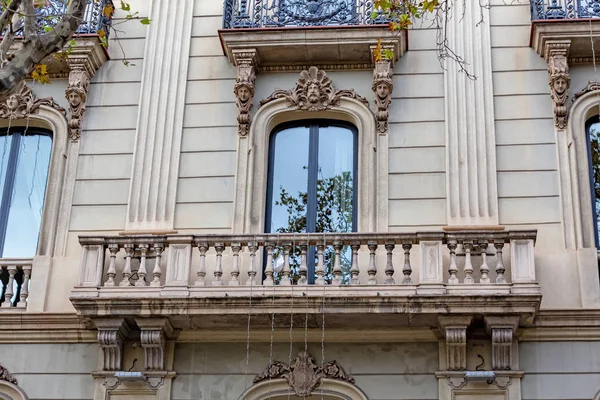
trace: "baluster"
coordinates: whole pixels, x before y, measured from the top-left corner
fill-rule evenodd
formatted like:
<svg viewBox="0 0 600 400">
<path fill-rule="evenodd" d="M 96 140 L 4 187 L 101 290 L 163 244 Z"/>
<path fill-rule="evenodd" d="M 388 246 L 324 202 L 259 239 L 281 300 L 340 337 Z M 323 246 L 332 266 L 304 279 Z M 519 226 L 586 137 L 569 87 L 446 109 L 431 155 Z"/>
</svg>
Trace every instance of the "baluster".
<svg viewBox="0 0 600 400">
<path fill-rule="evenodd" d="M 368 280 L 368 284 L 377 284 L 376 276 L 377 272 L 376 265 L 376 250 L 378 246 L 376 242 L 368 242 L 368 247 L 370 251 L 370 253 L 369 266 L 367 272 L 369 276 Z"/>
<path fill-rule="evenodd" d="M 216 263 L 214 273 L 214 279 L 211 285 L 218 286 L 222 286 L 223 284 L 222 277 L 223 273 L 222 264 L 222 254 L 225 248 L 223 243 L 215 243 L 214 247 L 216 252 Z"/>
<path fill-rule="evenodd" d="M 480 283 L 486 284 L 490 283 L 489 272 L 489 267 L 487 263 L 487 253 L 488 243 L 486 242 L 484 243 L 480 243 L 482 262 L 481 266 L 480 267 Z"/>
<path fill-rule="evenodd" d="M 155 262 L 153 270 L 153 279 L 150 285 L 154 287 L 157 287 L 161 285 L 162 270 L 161 265 L 161 259 L 162 253 L 164 249 L 164 245 L 161 243 L 155 243 L 153 246 L 153 250 L 155 254 Z"/>
<path fill-rule="evenodd" d="M 300 277 L 298 281 L 298 285 L 307 285 L 308 283 L 307 276 L 308 272 L 307 261 L 307 245 L 299 245 L 301 252 L 301 264 L 299 268 L 299 273 Z"/>
<path fill-rule="evenodd" d="M 412 282 L 411 273 L 412 275 L 412 269 L 410 261 L 410 251 L 412 247 L 412 243 L 403 243 L 402 248 L 403 246 L 404 254 L 404 261 L 403 272 L 404 276 L 402 282 L 402 284 L 411 284 Z"/>
<path fill-rule="evenodd" d="M 26 308 L 27 304 L 27 301 L 29 293 L 29 284 L 32 266 L 22 266 L 23 276 L 23 280 L 21 286 L 20 296 L 20 300 L 16 307 Z"/>
<path fill-rule="evenodd" d="M 140 265 L 138 271 L 138 279 L 134 286 L 146 286 L 147 284 L 145 278 L 147 274 L 146 263 L 147 255 L 149 248 L 149 244 L 140 244 L 139 249 L 141 254 L 140 259 Z"/>
<path fill-rule="evenodd" d="M 393 277 L 394 272 L 393 259 L 393 251 L 395 247 L 395 244 L 391 243 L 386 243 L 385 248 L 387 252 L 387 259 L 385 271 L 386 277 L 385 284 L 395 284 L 395 281 Z"/>
<path fill-rule="evenodd" d="M 324 260 L 324 250 L 325 246 L 324 244 L 320 244 L 316 246 L 317 248 L 317 262 L 316 273 L 317 277 L 315 281 L 316 286 L 317 285 L 326 285 L 326 282 L 324 277 L 325 273 Z"/>
<path fill-rule="evenodd" d="M 343 273 L 341 266 L 341 251 L 343 247 L 342 242 L 336 240 L 333 245 L 335 253 L 334 267 L 332 272 L 333 274 L 332 285 L 338 286 L 342 285 L 343 281 L 342 277 Z"/>
<path fill-rule="evenodd" d="M 115 287 L 115 282 L 114 278 L 116 277 L 116 256 L 119 251 L 119 244 L 108 244 L 108 248 L 110 253 L 110 258 L 109 267 L 107 273 L 107 280 L 104 284 L 104 286 L 109 287 Z"/>
<path fill-rule="evenodd" d="M 504 275 L 505 271 L 505 268 L 503 264 L 502 255 L 504 245 L 504 241 L 495 241 L 494 246 L 496 249 L 496 254 L 497 262 L 495 270 L 497 275 L 496 278 L 496 283 L 501 284 L 507 283 Z"/>
<path fill-rule="evenodd" d="M 239 277 L 240 272 L 239 265 L 239 254 L 241 250 L 241 243 L 231 243 L 231 247 L 233 255 L 233 262 L 231 274 L 231 279 L 229 285 L 236 286 L 240 284 Z"/>
<path fill-rule="evenodd" d="M 352 252 L 352 266 L 350 270 L 351 277 L 350 284 L 353 285 L 359 285 L 360 283 L 359 274 L 360 272 L 358 264 L 358 252 L 360 248 L 360 243 L 359 243 L 354 242 L 351 246 Z"/>
<path fill-rule="evenodd" d="M 129 279 L 130 279 L 132 274 L 131 269 L 131 260 L 134 254 L 134 244 L 126 244 L 122 247 L 124 247 L 126 255 L 124 269 L 122 275 L 122 279 L 119 285 L 123 287 L 131 286 Z"/>
<path fill-rule="evenodd" d="M 256 279 L 256 264 L 255 266 L 256 260 L 256 252 L 258 248 L 258 244 L 255 242 L 248 243 L 248 248 L 250 252 L 250 260 L 248 272 L 248 279 L 246 284 L 249 286 L 253 286 L 257 284 Z"/>
<path fill-rule="evenodd" d="M 3 304 L 2 303 L 2 307 L 7 308 L 12 306 L 11 300 L 13 296 L 14 292 L 13 290 L 14 280 L 15 275 L 17 271 L 17 267 L 15 266 L 8 266 L 9 279 L 6 287 L 5 296 L 5 300 Z"/>
<path fill-rule="evenodd" d="M 456 254 L 457 244 L 456 240 L 449 240 L 447 246 L 450 252 L 450 265 L 448 269 L 449 275 L 448 284 L 458 284 L 459 282 L 457 275 L 458 270 L 456 260 Z"/>
<path fill-rule="evenodd" d="M 262 285 L 269 286 L 274 286 L 273 271 L 273 254 L 274 246 L 272 242 L 266 242 L 265 247 L 267 251 L 267 258 L 265 270 L 265 279 Z"/>
<path fill-rule="evenodd" d="M 199 268 L 197 274 L 197 278 L 194 286 L 205 286 L 206 266 L 206 253 L 209 248 L 208 243 L 202 242 L 197 244 L 199 251 L 200 255 L 199 264 Z"/>
<path fill-rule="evenodd" d="M 292 247 L 290 243 L 283 243 L 284 253 L 284 262 L 282 272 L 282 276 L 280 281 L 280 285 L 287 286 L 292 284 L 290 276 L 291 269 L 290 268 L 290 252 Z"/>
<path fill-rule="evenodd" d="M 464 284 L 471 284 L 475 282 L 472 276 L 473 270 L 472 262 L 471 257 L 471 252 L 473 247 L 473 243 L 466 240 L 463 244 L 463 248 L 465 252 L 465 263 L 463 271 L 465 275 L 464 280 Z"/>
</svg>

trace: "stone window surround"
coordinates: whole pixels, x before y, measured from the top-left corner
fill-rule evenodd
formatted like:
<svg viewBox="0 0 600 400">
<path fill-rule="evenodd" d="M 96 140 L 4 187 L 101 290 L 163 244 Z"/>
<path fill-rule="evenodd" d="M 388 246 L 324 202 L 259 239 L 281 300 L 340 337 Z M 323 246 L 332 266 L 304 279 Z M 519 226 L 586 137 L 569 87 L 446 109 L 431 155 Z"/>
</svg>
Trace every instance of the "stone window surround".
<svg viewBox="0 0 600 400">
<path fill-rule="evenodd" d="M 312 394 L 318 397 L 323 390 L 323 398 L 326 400 L 368 400 L 368 398 L 359 388 L 352 384 L 345 382 L 326 378 L 322 380 L 321 385 L 317 387 Z M 285 379 L 274 379 L 262 382 L 250 387 L 240 396 L 240 400 L 266 400 L 274 398 L 284 397 L 288 396 L 290 389 L 289 385 Z"/>
<path fill-rule="evenodd" d="M 233 225 L 232 232 L 243 233 L 263 233 L 265 225 L 266 199 L 269 139 L 274 128 L 281 123 L 309 119 L 333 119 L 352 123 L 358 130 L 358 208 L 357 219 L 359 232 L 384 232 L 388 230 L 387 200 L 388 186 L 388 135 L 377 134 L 376 122 L 372 111 L 359 101 L 348 98 L 341 98 L 339 105 L 324 111 L 311 112 L 294 110 L 288 106 L 285 99 L 280 99 L 267 103 L 256 112 L 248 135 L 238 137 Z"/>
<path fill-rule="evenodd" d="M 27 400 L 29 399 L 25 392 L 20 388 L 18 386 L 8 382 L 0 381 L 0 400 Z"/>
</svg>

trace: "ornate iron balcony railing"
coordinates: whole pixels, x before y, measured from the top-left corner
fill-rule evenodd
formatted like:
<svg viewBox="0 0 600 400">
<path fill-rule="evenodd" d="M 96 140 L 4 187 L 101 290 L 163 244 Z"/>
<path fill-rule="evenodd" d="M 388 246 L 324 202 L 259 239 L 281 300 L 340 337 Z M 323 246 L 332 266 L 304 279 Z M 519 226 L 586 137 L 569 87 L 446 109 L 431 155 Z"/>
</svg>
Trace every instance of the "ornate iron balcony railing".
<svg viewBox="0 0 600 400">
<path fill-rule="evenodd" d="M 223 28 L 227 29 L 244 28 L 257 28 L 299 26 L 303 27 L 316 26 L 341 26 L 381 24 L 387 22 L 383 15 L 373 18 L 373 13 L 377 11 L 374 7 L 374 0 L 224 0 L 224 13 Z"/>
<path fill-rule="evenodd" d="M 112 10 L 114 10 L 113 0 L 87 0 L 87 6 L 82 21 L 75 34 L 95 34 L 103 30 L 108 37 L 112 23 Z M 36 10 L 38 15 L 37 24 L 41 32 L 49 29 L 57 23 L 66 12 L 68 7 L 68 0 L 47 0 L 45 6 L 41 7 Z M 22 29 L 15 34 L 18 36 L 22 35 Z"/>
<path fill-rule="evenodd" d="M 600 18 L 600 0 L 531 0 L 531 16 L 532 20 L 546 20 L 567 19 L 590 18 Z"/>
</svg>

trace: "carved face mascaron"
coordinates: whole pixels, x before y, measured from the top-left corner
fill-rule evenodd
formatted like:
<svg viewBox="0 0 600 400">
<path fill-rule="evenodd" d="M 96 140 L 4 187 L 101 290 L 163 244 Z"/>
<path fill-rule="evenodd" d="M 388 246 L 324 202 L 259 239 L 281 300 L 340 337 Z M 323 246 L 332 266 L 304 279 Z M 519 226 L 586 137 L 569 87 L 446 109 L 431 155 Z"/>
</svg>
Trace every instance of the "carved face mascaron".
<svg viewBox="0 0 600 400">
<path fill-rule="evenodd" d="M 377 96 L 381 99 L 385 99 L 390 93 L 390 89 L 389 84 L 381 82 L 383 83 L 379 83 L 376 88 L 376 92 Z"/>
<path fill-rule="evenodd" d="M 240 85 L 237 91 L 237 95 L 240 101 L 244 103 L 246 102 L 250 99 L 252 95 L 248 87 L 244 85 Z"/>
<path fill-rule="evenodd" d="M 314 104 L 319 102 L 320 96 L 320 88 L 317 82 L 311 82 L 307 87 L 306 92 L 307 98 L 309 102 Z"/>
<path fill-rule="evenodd" d="M 68 95 L 68 100 L 70 104 L 73 108 L 77 108 L 81 103 L 82 102 L 81 95 L 78 93 L 74 91 L 71 91 Z"/>
<path fill-rule="evenodd" d="M 559 95 L 564 93 L 567 89 L 568 88 L 568 84 L 567 80 L 563 77 L 559 77 L 553 81 L 553 87 L 554 89 Z"/>
</svg>

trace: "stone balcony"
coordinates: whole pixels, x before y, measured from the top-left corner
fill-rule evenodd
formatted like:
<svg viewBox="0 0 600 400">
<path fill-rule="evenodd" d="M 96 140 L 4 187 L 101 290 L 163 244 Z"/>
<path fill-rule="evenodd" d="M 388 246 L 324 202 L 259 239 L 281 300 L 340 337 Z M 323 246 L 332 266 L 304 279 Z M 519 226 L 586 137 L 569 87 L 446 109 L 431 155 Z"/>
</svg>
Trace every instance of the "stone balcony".
<svg viewBox="0 0 600 400">
<path fill-rule="evenodd" d="M 269 321 L 295 314 L 310 315 L 316 325 L 320 313 L 328 314 L 328 327 L 343 326 L 352 317 L 354 328 L 384 327 L 391 329 L 410 326 L 425 327 L 436 326 L 439 315 L 519 316 L 521 326 L 531 324 L 541 301 L 540 289 L 535 276 L 534 253 L 535 231 L 442 231 L 411 233 L 277 234 L 242 235 L 80 236 L 82 252 L 79 282 L 71 294 L 71 301 L 80 315 L 91 318 L 116 317 L 166 317 L 175 329 L 242 329 L 247 320 L 240 315 L 253 316 L 253 324 L 271 326 Z"/>
<path fill-rule="evenodd" d="M 0 260 L 0 312 L 26 311 L 27 305 L 27 301 L 29 294 L 30 281 L 33 263 L 33 259 L 13 259 L 5 258 Z"/>
</svg>

